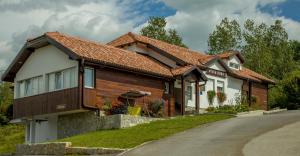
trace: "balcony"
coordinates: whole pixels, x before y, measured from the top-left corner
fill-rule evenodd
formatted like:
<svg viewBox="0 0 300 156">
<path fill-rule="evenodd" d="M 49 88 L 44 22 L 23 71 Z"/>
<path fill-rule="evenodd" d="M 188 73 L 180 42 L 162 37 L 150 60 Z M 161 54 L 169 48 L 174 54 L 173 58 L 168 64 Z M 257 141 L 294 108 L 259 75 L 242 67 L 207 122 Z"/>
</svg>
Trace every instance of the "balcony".
<svg viewBox="0 0 300 156">
<path fill-rule="evenodd" d="M 74 88 L 64 89 L 62 90 L 51 92 L 41 94 L 33 96 L 26 97 L 15 99 L 13 103 L 13 118 L 15 119 L 25 117 L 30 117 L 36 115 L 40 115 L 54 113 L 62 112 L 80 109 L 81 107 L 79 101 L 79 93 L 78 86 Z"/>
</svg>

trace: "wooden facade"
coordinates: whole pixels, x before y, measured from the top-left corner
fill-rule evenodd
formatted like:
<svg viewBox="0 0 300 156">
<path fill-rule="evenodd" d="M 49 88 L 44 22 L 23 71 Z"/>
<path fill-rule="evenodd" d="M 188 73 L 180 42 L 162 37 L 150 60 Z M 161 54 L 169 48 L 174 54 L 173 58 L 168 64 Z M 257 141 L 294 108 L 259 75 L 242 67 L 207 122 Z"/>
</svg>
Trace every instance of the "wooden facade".
<svg viewBox="0 0 300 156">
<path fill-rule="evenodd" d="M 164 94 L 164 84 L 166 80 L 161 79 L 144 75 L 139 75 L 123 71 L 119 71 L 114 69 L 104 68 L 99 68 L 95 67 L 95 89 L 85 88 L 83 96 L 84 105 L 92 107 L 101 108 L 104 102 L 109 101 L 114 106 L 120 105 L 128 102 L 127 100 L 119 96 L 130 91 L 141 91 L 150 92 L 151 95 L 139 98 L 134 101 L 136 105 L 143 107 L 151 102 L 158 100 L 165 100 L 164 113 L 166 116 L 174 114 L 174 108 L 170 108 L 174 106 L 173 102 L 174 102 L 172 94 L 172 87 L 170 87 L 170 94 Z"/>
<path fill-rule="evenodd" d="M 74 88 L 73 88 L 56 91 L 51 92 L 38 95 L 20 98 L 14 100 L 13 105 L 13 118 L 28 117 L 30 117 L 36 115 L 40 115 L 54 113 L 69 111 L 80 109 L 81 107 L 79 103 L 78 98 L 79 92 L 78 87 Z"/>
<path fill-rule="evenodd" d="M 253 105 L 257 105 L 260 109 L 267 110 L 268 108 L 268 84 L 259 83 L 248 81 L 244 81 L 242 89 L 243 89 L 243 93 L 246 95 L 248 100 L 249 106 Z M 253 101 L 252 97 L 255 97 L 256 101 Z"/>
</svg>

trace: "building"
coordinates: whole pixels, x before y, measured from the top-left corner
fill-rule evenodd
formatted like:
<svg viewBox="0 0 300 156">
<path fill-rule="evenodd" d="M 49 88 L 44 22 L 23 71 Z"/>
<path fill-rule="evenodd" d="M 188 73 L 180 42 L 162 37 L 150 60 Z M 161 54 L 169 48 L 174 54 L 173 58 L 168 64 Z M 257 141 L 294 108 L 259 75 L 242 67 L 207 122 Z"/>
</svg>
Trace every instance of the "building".
<svg viewBox="0 0 300 156">
<path fill-rule="evenodd" d="M 216 56 L 201 54 L 201 53 L 131 33 L 126 34 L 106 44 L 102 44 L 67 35 L 57 32 L 48 32 L 38 37 L 28 40 L 3 75 L 1 80 L 15 83 L 14 92 L 13 115 L 14 121 L 26 124 L 26 142 L 30 143 L 47 141 L 65 137 L 64 130 L 69 129 L 76 131 L 76 127 L 80 126 L 74 117 L 83 112 L 92 111 L 98 111 L 107 99 L 114 105 L 122 105 L 128 100 L 123 96 L 135 93 L 147 93 L 148 96 L 134 100 L 137 105 L 144 105 L 153 101 L 164 99 L 164 116 L 171 116 L 197 112 L 208 107 L 207 91 L 213 90 L 227 94 L 227 101 L 223 104 L 235 104 L 233 99 L 240 97 L 242 93 L 246 94 L 250 103 L 253 96 L 257 97 L 257 103 L 263 109 L 267 109 L 267 103 L 268 85 L 275 82 L 242 66 L 244 60 L 238 52 L 227 52 Z M 66 117 L 73 124 L 70 128 L 65 125 Z M 212 106 L 218 106 L 216 99 Z"/>
</svg>

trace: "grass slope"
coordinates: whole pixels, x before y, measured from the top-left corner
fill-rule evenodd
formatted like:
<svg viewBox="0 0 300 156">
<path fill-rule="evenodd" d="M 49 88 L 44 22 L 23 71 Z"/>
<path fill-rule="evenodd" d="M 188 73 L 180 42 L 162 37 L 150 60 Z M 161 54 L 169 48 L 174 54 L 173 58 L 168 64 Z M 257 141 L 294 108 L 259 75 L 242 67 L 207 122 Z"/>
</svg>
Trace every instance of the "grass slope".
<svg viewBox="0 0 300 156">
<path fill-rule="evenodd" d="M 192 116 L 178 117 L 173 119 L 157 121 L 152 122 L 148 124 L 143 124 L 133 127 L 124 129 L 108 130 L 104 130 L 92 132 L 63 139 L 57 141 L 65 141 L 72 142 L 73 146 L 100 147 L 104 147 L 125 148 L 131 148 L 148 141 L 155 140 L 168 136 L 181 131 L 195 127 L 202 124 L 213 122 L 226 119 L 234 117 L 230 115 L 218 114 L 214 114 L 212 115 L 202 115 Z"/>
<path fill-rule="evenodd" d="M 0 126 L 0 153 L 7 153 L 14 152 L 16 144 L 20 144 L 24 142 L 24 127 L 19 125 L 8 125 L 4 126 Z"/>
</svg>

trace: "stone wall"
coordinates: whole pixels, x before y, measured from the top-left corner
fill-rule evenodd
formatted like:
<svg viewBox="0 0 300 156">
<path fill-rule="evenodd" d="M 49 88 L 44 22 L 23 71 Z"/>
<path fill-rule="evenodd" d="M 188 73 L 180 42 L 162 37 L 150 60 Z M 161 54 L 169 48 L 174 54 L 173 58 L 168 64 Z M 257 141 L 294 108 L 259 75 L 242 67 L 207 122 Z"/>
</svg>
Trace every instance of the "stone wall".
<svg viewBox="0 0 300 156">
<path fill-rule="evenodd" d="M 16 155 L 64 155 L 65 153 L 66 148 L 71 146 L 71 143 L 69 142 L 64 142 L 60 143 L 51 143 L 33 144 L 20 144 L 16 146 Z"/>
<path fill-rule="evenodd" d="M 88 111 L 90 112 L 76 113 L 67 115 L 63 115 L 58 117 L 58 139 L 63 138 L 88 132 L 93 131 L 104 129 L 116 129 L 129 127 L 137 125 L 137 124 L 148 123 L 155 120 L 158 120 L 158 118 L 153 118 L 137 116 L 126 115 L 124 114 L 119 114 L 106 116 L 102 116 L 96 115 L 96 113 L 92 111 Z"/>
<path fill-rule="evenodd" d="M 88 111 L 90 112 L 76 113 L 58 116 L 57 131 L 57 137 L 58 139 L 67 137 L 79 134 L 97 130 L 100 126 L 101 128 L 101 123 L 100 117 L 95 114 L 96 113 L 92 111 Z"/>
<path fill-rule="evenodd" d="M 86 147 L 71 147 L 71 142 L 60 142 L 56 143 L 52 143 L 32 144 L 21 144 L 17 145 L 16 151 L 16 155 L 104 155 L 117 154 L 125 151 L 125 149 L 111 148 L 106 148 L 90 147 L 92 148 Z"/>
</svg>

